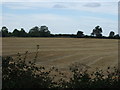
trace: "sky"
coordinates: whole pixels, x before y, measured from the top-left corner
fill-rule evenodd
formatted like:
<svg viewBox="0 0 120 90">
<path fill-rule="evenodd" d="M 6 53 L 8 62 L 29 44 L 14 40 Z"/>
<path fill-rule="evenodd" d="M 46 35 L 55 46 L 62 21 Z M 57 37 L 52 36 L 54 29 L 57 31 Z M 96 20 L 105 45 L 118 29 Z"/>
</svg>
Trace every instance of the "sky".
<svg viewBox="0 0 120 90">
<path fill-rule="evenodd" d="M 2 21 L 2 26 L 6 26 L 9 30 L 11 33 L 15 28 L 19 30 L 22 28 L 23 28 L 28 32 L 31 28 L 35 26 L 39 26 L 46 25 L 51 32 L 52 33 L 57 34 L 61 33 L 62 34 L 76 34 L 78 30 L 79 31 L 83 31 L 85 35 L 90 35 L 90 34 L 95 27 L 95 26 L 99 25 L 103 30 L 103 35 L 108 36 L 110 31 L 114 31 L 117 35 L 118 31 L 118 1 L 116 0 L 90 0 L 92 1 L 84 0 L 85 1 L 79 0 L 74 0 L 76 1 L 70 0 L 25 0 L 5 0 L 0 3 L 0 4 L 2 12 L 0 15 L 0 21 Z"/>
</svg>

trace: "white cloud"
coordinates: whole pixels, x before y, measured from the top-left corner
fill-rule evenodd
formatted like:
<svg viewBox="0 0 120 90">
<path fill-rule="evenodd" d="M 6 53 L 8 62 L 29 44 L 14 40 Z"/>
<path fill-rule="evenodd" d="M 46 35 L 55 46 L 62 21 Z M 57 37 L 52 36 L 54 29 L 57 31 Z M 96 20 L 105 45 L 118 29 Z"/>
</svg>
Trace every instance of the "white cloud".
<svg viewBox="0 0 120 90">
<path fill-rule="evenodd" d="M 23 2 L 19 3 L 4 3 L 3 5 L 8 8 L 11 9 L 17 9 L 15 10 L 19 9 L 17 10 L 22 9 L 20 10 L 25 9 L 30 9 L 28 10 L 32 9 L 47 8 L 54 8 L 65 9 L 74 10 L 85 11 L 95 13 L 102 13 L 116 15 L 118 14 L 118 3 L 116 2 L 96 2 L 98 3 L 94 2 L 93 3 L 89 2 L 68 2 L 64 3 L 60 2 L 62 3 L 58 2 L 60 3 L 54 2 L 46 2 L 32 3 Z M 92 7 L 94 8 L 89 8 Z"/>
<path fill-rule="evenodd" d="M 68 8 L 65 6 L 60 4 L 56 4 L 52 7 L 55 8 Z"/>
<path fill-rule="evenodd" d="M 87 2 L 88 3 L 82 2 L 84 3 L 72 3 L 77 5 L 73 6 L 72 4 L 68 5 L 66 4 L 68 3 L 64 4 L 66 3 L 62 4 L 65 5 L 69 8 L 68 9 L 78 10 L 81 11 L 85 11 L 97 13 L 101 13 L 112 14 L 117 15 L 118 13 L 118 3 L 116 2 L 101 2 L 97 3 L 93 2 L 95 3 Z M 97 4 L 99 4 L 99 7 L 95 7 L 96 3 Z M 90 6 L 93 7 L 94 6 L 94 8 L 89 8 L 91 7 Z M 86 5 L 89 6 L 90 7 L 85 7 L 87 6 Z M 93 5 L 93 4 L 94 4 L 95 5 Z M 98 6 L 98 5 L 97 5 L 97 6 Z"/>
<path fill-rule="evenodd" d="M 34 3 L 30 2 L 19 2 L 21 3 L 15 2 L 10 2 L 12 3 L 8 2 L 10 3 L 3 3 L 4 6 L 10 9 L 15 9 L 15 10 L 19 9 L 17 10 L 22 9 L 20 10 L 25 9 L 37 9 L 42 7 L 47 8 L 51 8 L 54 4 L 55 3 L 50 3 L 40 2 L 41 3 L 32 2 Z"/>
<path fill-rule="evenodd" d="M 95 3 L 91 2 L 93 3 L 88 3 L 83 6 L 87 7 L 91 7 L 95 8 L 96 7 L 100 7 L 102 5 L 99 3 L 93 2 Z"/>
</svg>

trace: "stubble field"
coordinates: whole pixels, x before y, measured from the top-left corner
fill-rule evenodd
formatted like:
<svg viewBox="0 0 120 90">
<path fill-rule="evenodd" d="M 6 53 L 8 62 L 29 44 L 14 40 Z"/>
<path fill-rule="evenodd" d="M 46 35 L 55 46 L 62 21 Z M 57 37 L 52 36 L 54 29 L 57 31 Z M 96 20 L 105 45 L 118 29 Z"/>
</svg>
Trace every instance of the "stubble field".
<svg viewBox="0 0 120 90">
<path fill-rule="evenodd" d="M 39 50 L 37 59 L 36 64 L 38 66 L 42 66 L 40 65 L 47 67 L 55 66 L 64 71 L 64 70 L 68 69 L 68 67 L 74 63 L 81 64 L 79 65 L 84 65 L 93 71 L 97 68 L 96 67 L 104 70 L 105 69 L 109 66 L 111 67 L 118 66 L 118 40 L 116 39 L 96 39 L 78 38 L 2 38 L 2 52 L 3 56 L 12 56 L 16 58 L 17 58 L 16 55 L 18 52 L 21 54 L 21 57 L 24 57 L 26 51 L 28 51 L 28 53 L 26 56 L 26 61 L 33 60 L 36 54 L 36 46 L 39 45 Z"/>
</svg>

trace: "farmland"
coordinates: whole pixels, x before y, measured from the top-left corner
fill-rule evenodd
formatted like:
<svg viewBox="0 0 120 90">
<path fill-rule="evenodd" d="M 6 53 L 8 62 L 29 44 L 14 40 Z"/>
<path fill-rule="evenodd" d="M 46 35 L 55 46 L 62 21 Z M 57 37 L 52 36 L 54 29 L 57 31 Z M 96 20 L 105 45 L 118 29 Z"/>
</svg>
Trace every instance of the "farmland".
<svg viewBox="0 0 120 90">
<path fill-rule="evenodd" d="M 54 66 L 59 68 L 64 71 L 65 70 L 73 63 L 80 63 L 80 64 L 88 66 L 91 70 L 93 70 L 97 67 L 102 69 L 106 69 L 108 66 L 115 67 L 113 66 L 118 66 L 118 40 L 116 39 L 97 39 L 79 38 L 3 38 L 2 41 L 2 52 L 3 56 L 11 56 L 16 57 L 16 54 L 19 52 L 21 55 L 21 57 L 24 57 L 24 54 L 27 50 L 28 52 L 26 59 L 27 60 L 33 60 L 35 56 L 36 52 L 36 46 L 39 45 L 39 50 L 37 59 L 36 64 L 38 66 L 43 65 L 41 66 L 49 67 Z"/>
</svg>

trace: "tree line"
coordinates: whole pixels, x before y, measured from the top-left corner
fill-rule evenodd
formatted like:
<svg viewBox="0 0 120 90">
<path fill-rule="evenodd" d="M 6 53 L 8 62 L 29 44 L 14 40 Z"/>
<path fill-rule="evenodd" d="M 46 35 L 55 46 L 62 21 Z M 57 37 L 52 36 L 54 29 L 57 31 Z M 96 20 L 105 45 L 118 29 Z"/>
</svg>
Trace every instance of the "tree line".
<svg viewBox="0 0 120 90">
<path fill-rule="evenodd" d="M 119 34 L 115 34 L 115 32 L 114 31 L 110 31 L 109 36 L 107 36 L 107 37 L 102 35 L 103 30 L 102 29 L 100 26 L 97 26 L 92 30 L 91 35 L 85 35 L 83 31 L 79 31 L 75 34 L 51 34 L 50 29 L 49 31 L 47 26 L 42 26 L 40 27 L 36 26 L 30 29 L 28 33 L 22 28 L 20 29 L 22 30 L 14 29 L 13 32 L 9 32 L 7 27 L 5 26 L 4 25 L 1 29 L 0 34 L 2 37 L 68 37 L 83 38 L 116 38 L 114 39 L 118 38 L 116 39 L 120 38 Z"/>
<path fill-rule="evenodd" d="M 22 28 L 20 29 L 22 30 L 14 29 L 13 32 L 9 32 L 7 27 L 3 26 L 0 32 L 3 38 L 4 37 L 12 37 L 10 36 L 17 37 L 49 37 L 51 35 L 49 29 L 48 31 L 48 27 L 44 26 L 39 27 L 37 26 L 34 27 L 30 29 L 28 33 Z"/>
</svg>

